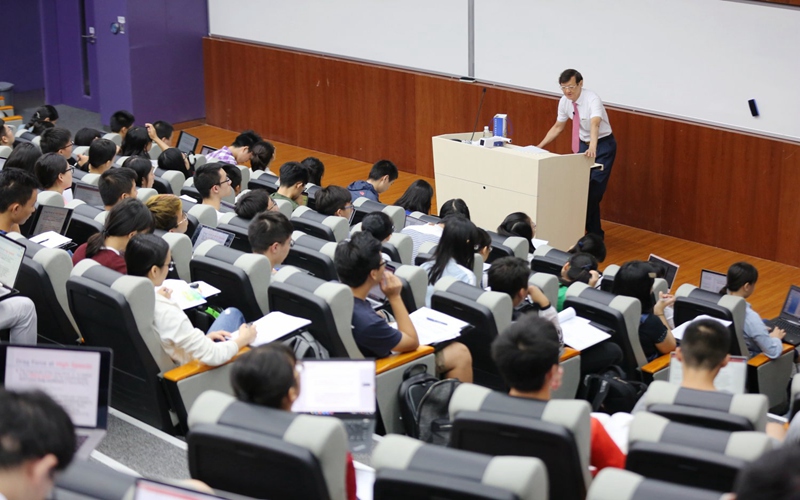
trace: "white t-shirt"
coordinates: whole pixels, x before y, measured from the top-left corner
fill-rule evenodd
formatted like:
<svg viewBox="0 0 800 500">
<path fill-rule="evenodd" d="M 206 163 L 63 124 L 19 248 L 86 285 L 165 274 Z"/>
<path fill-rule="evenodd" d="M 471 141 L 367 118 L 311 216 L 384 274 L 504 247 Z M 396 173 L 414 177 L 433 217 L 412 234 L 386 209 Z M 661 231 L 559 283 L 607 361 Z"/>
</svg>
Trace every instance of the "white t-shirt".
<svg viewBox="0 0 800 500">
<path fill-rule="evenodd" d="M 599 96 L 592 91 L 584 88 L 576 102 L 580 118 L 580 140 L 588 143 L 590 140 L 591 118 L 600 116 L 601 120 L 599 128 L 598 139 L 603 138 L 611 134 L 612 130 L 608 118 L 607 113 Z M 557 121 L 564 122 L 572 118 L 574 113 L 573 102 L 563 95 L 559 101 L 558 110 Z"/>
<path fill-rule="evenodd" d="M 476 277 L 474 272 L 459 264 L 454 259 L 450 259 L 444 269 L 441 277 L 448 276 L 473 286 L 476 286 Z M 427 288 L 426 299 L 426 307 L 430 307 L 431 298 L 434 291 L 434 285 L 429 284 Z M 424 263 L 420 267 L 429 274 L 432 267 L 435 261 L 429 261 Z"/>
</svg>

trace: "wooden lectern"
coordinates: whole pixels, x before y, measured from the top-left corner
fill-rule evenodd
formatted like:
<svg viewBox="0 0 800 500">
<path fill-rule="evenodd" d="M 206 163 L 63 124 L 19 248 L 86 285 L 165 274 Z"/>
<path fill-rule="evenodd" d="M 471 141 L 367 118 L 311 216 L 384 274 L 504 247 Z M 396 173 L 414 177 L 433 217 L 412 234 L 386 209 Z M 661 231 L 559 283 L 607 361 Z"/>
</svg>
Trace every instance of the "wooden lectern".
<svg viewBox="0 0 800 500">
<path fill-rule="evenodd" d="M 437 202 L 441 204 L 452 198 L 461 198 L 469 205 L 472 221 L 480 227 L 494 231 L 508 214 L 515 212 L 526 212 L 537 225 L 536 238 L 548 240 L 551 247 L 566 250 L 584 235 L 590 169 L 596 165 L 593 160 L 581 154 L 561 155 L 550 153 L 533 153 L 515 145 L 507 144 L 503 147 L 489 148 L 453 140 L 469 140 L 472 133 L 459 133 L 432 137 Z"/>
</svg>

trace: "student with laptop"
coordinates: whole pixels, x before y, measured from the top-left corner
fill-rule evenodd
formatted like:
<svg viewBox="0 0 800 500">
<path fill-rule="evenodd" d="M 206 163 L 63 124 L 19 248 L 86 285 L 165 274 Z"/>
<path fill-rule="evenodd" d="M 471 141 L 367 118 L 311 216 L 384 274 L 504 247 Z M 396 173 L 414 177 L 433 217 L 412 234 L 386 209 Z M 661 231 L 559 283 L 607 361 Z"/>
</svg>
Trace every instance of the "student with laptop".
<svg viewBox="0 0 800 500">
<path fill-rule="evenodd" d="M 362 231 L 355 234 L 350 239 L 339 243 L 335 253 L 335 266 L 341 282 L 349 286 L 354 296 L 354 301 L 352 322 L 354 339 L 364 356 L 382 358 L 389 356 L 393 352 L 412 352 L 420 346 L 416 330 L 400 295 L 402 288 L 401 280 L 393 274 L 385 272 L 385 262 L 381 257 L 381 243 L 370 234 Z M 473 378 L 472 367 L 472 360 L 469 350 L 460 342 L 452 342 L 436 352 L 436 372 L 447 378 L 456 378 L 463 382 L 471 382 Z M 397 325 L 397 329 L 388 324 L 386 317 L 375 311 L 366 299 L 371 289 L 378 284 L 390 303 Z"/>
<path fill-rule="evenodd" d="M 231 375 L 231 384 L 236 398 L 243 402 L 285 411 L 292 411 L 292 406 L 299 396 L 301 391 L 300 376 L 297 367 L 298 363 L 292 350 L 280 343 L 273 343 L 258 347 L 243 355 L 233 364 Z M 349 451 L 346 455 L 346 482 L 347 496 L 349 500 L 356 500 L 356 480 L 352 456 Z"/>
<path fill-rule="evenodd" d="M 0 172 L 0 235 L 9 232 L 20 232 L 20 228 L 34 213 L 36 209 L 37 189 L 38 185 L 37 180 L 31 173 L 20 169 L 6 169 Z"/>
<path fill-rule="evenodd" d="M 252 130 L 247 130 L 239 134 L 230 146 L 225 146 L 207 155 L 208 162 L 220 162 L 235 165 L 243 165 L 250 161 L 252 156 L 251 148 L 263 139 Z"/>
<path fill-rule="evenodd" d="M 194 185 L 198 192 L 202 198 L 202 204 L 211 206 L 216 210 L 217 214 L 218 220 L 222 217 L 221 206 L 221 199 L 231 194 L 231 181 L 228 177 L 226 172 L 223 168 L 221 163 L 208 163 L 197 168 L 194 174 Z"/>
<path fill-rule="evenodd" d="M 155 228 L 162 231 L 180 233 L 186 233 L 188 226 L 188 215 L 183 211 L 181 199 L 177 196 L 170 194 L 160 194 L 152 197 L 146 200 L 145 204 L 153 215 Z"/>
<path fill-rule="evenodd" d="M 317 191 L 315 199 L 315 206 L 318 213 L 329 216 L 338 216 L 349 220 L 354 210 L 354 206 L 352 205 L 350 192 L 346 189 L 340 186 L 334 185 L 330 185 Z"/>
<path fill-rule="evenodd" d="M 109 211 L 120 202 L 128 198 L 136 198 L 137 194 L 136 187 L 136 181 L 137 175 L 132 169 L 112 168 L 101 174 L 98 184 L 98 189 L 104 210 Z"/>
<path fill-rule="evenodd" d="M 286 162 L 280 168 L 280 184 L 277 191 L 270 196 L 275 200 L 285 200 L 290 202 L 293 210 L 305 203 L 302 198 L 305 186 L 308 182 L 308 171 L 300 162 Z"/>
<path fill-rule="evenodd" d="M 293 226 L 286 216 L 277 211 L 268 211 L 257 214 L 248 226 L 248 239 L 253 253 L 264 255 L 270 262 L 274 273 L 286 258 L 292 246 L 292 240 Z"/>
<path fill-rule="evenodd" d="M 88 169 L 88 173 L 93 174 L 101 175 L 112 167 L 113 161 L 116 155 L 117 149 L 116 144 L 110 140 L 101 138 L 93 141 L 89 147 L 88 154 L 89 154 Z"/>
<path fill-rule="evenodd" d="M 366 181 L 355 181 L 346 188 L 350 191 L 353 202 L 361 196 L 374 201 L 379 201 L 379 195 L 388 190 L 397 179 L 399 175 L 397 167 L 390 160 L 378 160 L 372 167 Z"/>
</svg>

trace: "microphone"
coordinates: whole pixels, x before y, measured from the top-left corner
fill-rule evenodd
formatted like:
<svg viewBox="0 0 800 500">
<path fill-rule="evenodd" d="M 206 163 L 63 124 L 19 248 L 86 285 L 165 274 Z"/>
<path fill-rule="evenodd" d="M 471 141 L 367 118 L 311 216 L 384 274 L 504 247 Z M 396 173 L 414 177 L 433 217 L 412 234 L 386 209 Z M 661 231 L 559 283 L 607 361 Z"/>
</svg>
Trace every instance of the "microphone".
<svg viewBox="0 0 800 500">
<path fill-rule="evenodd" d="M 477 126 L 480 114 L 485 97 L 487 89 L 486 87 L 483 87 L 482 91 L 482 95 L 480 101 L 478 110 L 476 115 L 475 122 L 474 122 L 472 135 L 468 143 L 472 143 Z"/>
</svg>

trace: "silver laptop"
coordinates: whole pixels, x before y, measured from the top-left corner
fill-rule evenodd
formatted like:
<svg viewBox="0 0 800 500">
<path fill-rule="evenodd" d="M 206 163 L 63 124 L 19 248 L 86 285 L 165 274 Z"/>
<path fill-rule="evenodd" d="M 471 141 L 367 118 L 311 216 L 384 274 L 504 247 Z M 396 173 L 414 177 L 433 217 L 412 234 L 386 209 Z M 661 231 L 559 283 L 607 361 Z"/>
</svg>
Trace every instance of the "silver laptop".
<svg viewBox="0 0 800 500">
<path fill-rule="evenodd" d="M 76 181 L 73 191 L 73 197 L 82 201 L 88 205 L 100 208 L 103 208 L 104 206 L 98 187 L 93 185 L 82 183 L 77 183 Z"/>
<path fill-rule="evenodd" d="M 107 348 L 7 345 L 0 345 L 0 361 L 3 365 L 3 384 L 7 390 L 20 391 L 41 390 L 50 396 L 64 408 L 74 424 L 76 433 L 76 457 L 87 459 L 106 434 L 110 399 L 112 351 Z"/>
<path fill-rule="evenodd" d="M 330 360 L 305 360 L 297 364 L 300 375 L 300 395 L 291 408 L 293 412 L 337 417 L 343 421 L 347 430 L 350 450 L 355 453 L 369 452 L 372 445 L 372 437 L 375 431 L 376 397 L 375 360 L 328 359 Z"/>
<path fill-rule="evenodd" d="M 23 244 L 19 243 L 4 235 L 0 235 L 0 301 L 14 296 L 20 293 L 14 288 L 25 254 L 26 248 Z"/>
<path fill-rule="evenodd" d="M 718 390 L 727 392 L 733 394 L 744 394 L 747 371 L 747 357 L 741 356 L 731 356 L 730 360 L 727 365 L 720 370 L 714 381 L 714 385 Z M 669 383 L 679 385 L 681 384 L 683 378 L 682 369 L 682 364 L 677 358 L 675 352 L 671 352 L 670 364 Z"/>
<path fill-rule="evenodd" d="M 654 254 L 650 254 L 648 262 L 652 263 L 659 264 L 665 268 L 665 274 L 664 278 L 666 281 L 668 286 L 668 290 L 671 290 L 679 269 L 679 265 L 662 258 Z"/>
<path fill-rule="evenodd" d="M 703 269 L 701 272 L 700 289 L 716 293 L 720 293 L 720 290 L 727 285 L 727 278 L 726 274 L 721 273 L 714 271 Z"/>
</svg>

